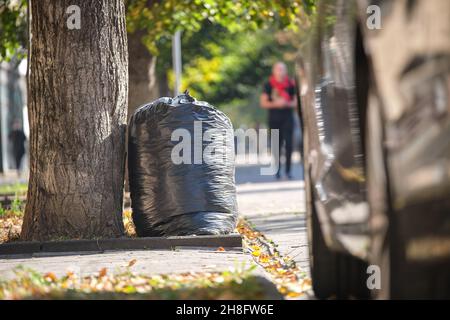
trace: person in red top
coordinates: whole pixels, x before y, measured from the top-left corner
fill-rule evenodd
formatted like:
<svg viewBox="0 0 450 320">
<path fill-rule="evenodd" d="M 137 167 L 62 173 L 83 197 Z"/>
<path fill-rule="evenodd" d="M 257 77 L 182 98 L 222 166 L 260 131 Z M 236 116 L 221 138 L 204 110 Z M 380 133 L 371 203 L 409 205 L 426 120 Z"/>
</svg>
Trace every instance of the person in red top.
<svg viewBox="0 0 450 320">
<path fill-rule="evenodd" d="M 272 74 L 269 79 L 269 81 L 264 84 L 264 88 L 260 98 L 260 104 L 262 108 L 268 109 L 268 115 L 269 129 L 279 129 L 279 146 L 280 150 L 272 150 L 272 154 L 280 161 L 280 151 L 284 145 L 286 160 L 286 174 L 289 180 L 292 178 L 291 173 L 291 159 L 293 147 L 294 116 L 293 111 L 297 103 L 295 92 L 295 87 L 294 83 L 288 76 L 286 64 L 282 62 L 276 62 L 272 68 Z M 278 161 L 278 171 L 276 175 L 277 179 L 281 178 L 280 163 Z"/>
</svg>

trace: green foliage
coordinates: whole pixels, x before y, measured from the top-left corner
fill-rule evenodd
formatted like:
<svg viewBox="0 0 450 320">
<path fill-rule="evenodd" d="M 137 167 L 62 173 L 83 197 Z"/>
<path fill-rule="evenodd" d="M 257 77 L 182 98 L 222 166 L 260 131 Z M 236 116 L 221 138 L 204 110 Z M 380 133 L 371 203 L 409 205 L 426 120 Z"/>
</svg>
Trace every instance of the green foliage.
<svg viewBox="0 0 450 320">
<path fill-rule="evenodd" d="M 10 211 L 14 214 L 17 215 L 23 215 L 24 204 L 22 200 L 19 199 L 17 195 L 16 196 L 12 202 L 11 203 Z"/>
<path fill-rule="evenodd" d="M 0 61 L 4 60 L 9 61 L 13 58 L 16 58 L 19 62 L 26 54 L 27 26 L 27 15 L 26 10 L 27 4 L 27 0 L 0 0 L 0 33 L 1 37 L 0 46 Z"/>
<path fill-rule="evenodd" d="M 230 11 L 224 10 L 220 16 L 213 19 L 205 18 L 199 26 L 183 28 L 182 41 L 183 69 L 182 90 L 189 89 L 192 95 L 215 105 L 227 113 L 236 127 L 245 126 L 255 126 L 265 122 L 265 111 L 259 108 L 259 97 L 263 84 L 267 79 L 273 63 L 278 60 L 286 60 L 292 69 L 293 61 L 296 53 L 307 35 L 311 22 L 311 16 L 315 16 L 315 0 L 308 1 L 241 1 L 241 5 L 252 13 L 249 20 L 243 19 L 242 11 L 234 10 L 232 1 L 220 1 L 215 5 L 220 6 L 226 2 L 230 3 Z M 176 30 L 169 28 L 167 33 L 162 33 L 156 43 L 158 56 L 157 69 L 159 79 L 169 78 L 169 87 L 173 87 L 174 77 L 172 72 L 171 49 L 171 35 Z M 249 7 L 253 5 L 260 8 L 254 13 Z M 179 27 L 178 20 L 175 27 Z"/>
<path fill-rule="evenodd" d="M 138 30 L 146 30 L 146 36 L 142 39 L 150 51 L 154 54 L 158 53 L 157 42 L 163 37 L 169 37 L 177 30 L 188 32 L 200 30 L 204 21 L 222 25 L 232 32 L 239 32 L 250 29 L 255 30 L 270 26 L 282 29 L 290 27 L 296 28 L 299 16 L 303 10 L 309 11 L 314 5 L 314 1 L 290 0 L 263 0 L 259 1 L 247 0 L 238 1 L 224 0 L 189 0 L 185 1 L 169 0 L 160 1 L 138 0 L 127 0 L 127 26 L 129 33 Z"/>
<path fill-rule="evenodd" d="M 182 90 L 187 89 L 198 99 L 205 100 L 220 108 L 231 118 L 235 127 L 247 126 L 252 127 L 265 122 L 265 111 L 259 108 L 259 97 L 264 83 L 270 74 L 273 63 L 279 60 L 287 61 L 292 71 L 292 61 L 297 50 L 286 32 L 278 32 L 274 29 L 255 31 L 250 30 L 239 33 L 234 33 L 222 27 L 209 23 L 205 23 L 199 32 L 183 35 L 182 41 L 183 63 L 183 71 Z M 171 69 L 171 61 L 162 53 L 157 65 L 165 65 L 159 72 L 165 72 Z M 173 84 L 173 73 L 169 71 L 169 83 Z"/>
<path fill-rule="evenodd" d="M 279 29 L 291 28 L 298 29 L 302 15 L 314 12 L 315 8 L 315 0 L 263 0 L 259 1 L 245 0 L 241 1 L 223 0 L 188 0 L 184 1 L 174 0 L 125 0 L 127 11 L 127 28 L 130 33 L 139 30 L 146 30 L 146 36 L 142 39 L 150 51 L 154 54 L 158 54 L 159 50 L 158 43 L 160 39 L 170 37 L 177 29 L 186 32 L 199 31 L 205 21 L 221 25 L 233 32 L 240 32 L 251 29 L 256 30 L 270 26 Z M 0 33 L 2 37 L 0 44 L 0 61 L 9 60 L 16 55 L 20 61 L 26 54 L 27 28 L 27 0 L 0 0 Z"/>
<path fill-rule="evenodd" d="M 286 51 L 295 52 L 289 48 L 302 37 L 291 38 L 288 45 L 273 37 L 281 30 L 291 30 L 298 34 L 305 33 L 310 25 L 310 17 L 316 14 L 315 0 L 263 0 L 259 1 L 247 0 L 238 1 L 230 0 L 125 0 L 127 11 L 127 28 L 129 33 L 144 29 L 145 35 L 142 40 L 151 53 L 158 56 L 157 71 L 160 79 L 171 78 L 167 71 L 171 69 L 171 37 L 176 30 L 183 30 L 182 42 L 184 71 L 183 87 L 189 88 L 193 94 L 218 106 L 234 116 L 235 125 L 253 125 L 264 120 L 264 111 L 258 108 L 258 98 L 262 84 L 269 74 L 272 63 L 278 59 L 293 60 L 283 55 Z M 0 0 L 0 27 L 2 38 L 0 45 L 0 61 L 11 58 L 15 55 L 21 58 L 25 55 L 27 23 L 26 18 L 26 0 Z"/>
<path fill-rule="evenodd" d="M 5 208 L 0 202 L 0 217 L 15 216 L 19 217 L 23 216 L 24 206 L 24 202 L 18 198 L 17 194 L 16 196 L 9 206 L 9 208 L 7 207 Z"/>
<path fill-rule="evenodd" d="M 146 30 L 146 36 L 142 39 L 153 54 L 158 54 L 158 42 L 161 38 L 170 37 L 177 29 L 186 32 L 200 30 L 203 22 L 207 21 L 224 26 L 232 32 L 239 32 L 250 29 L 256 30 L 270 26 L 280 29 L 289 28 L 297 28 L 302 12 L 311 13 L 315 7 L 315 0 L 262 0 L 258 1 L 246 0 L 239 1 L 227 0 L 188 0 L 184 1 L 176 0 L 125 0 L 127 11 L 127 28 L 130 33 L 139 30 Z M 27 0 L 0 0 L 0 33 L 2 37 L 0 44 L 0 60 L 10 60 L 14 55 L 21 59 L 26 55 L 27 27 Z"/>
<path fill-rule="evenodd" d="M 279 43 L 274 37 L 275 31 L 271 30 L 270 32 L 263 31 L 234 34 L 224 34 L 222 39 L 215 43 L 208 43 L 204 45 L 209 49 L 211 57 L 199 56 L 195 59 L 186 63 L 184 85 L 199 92 L 199 94 L 213 103 L 220 103 L 231 99 L 248 97 L 254 91 L 255 85 L 262 84 L 270 73 L 271 67 L 273 63 L 280 59 L 285 60 L 282 53 L 294 49 L 288 44 L 284 45 Z"/>
</svg>

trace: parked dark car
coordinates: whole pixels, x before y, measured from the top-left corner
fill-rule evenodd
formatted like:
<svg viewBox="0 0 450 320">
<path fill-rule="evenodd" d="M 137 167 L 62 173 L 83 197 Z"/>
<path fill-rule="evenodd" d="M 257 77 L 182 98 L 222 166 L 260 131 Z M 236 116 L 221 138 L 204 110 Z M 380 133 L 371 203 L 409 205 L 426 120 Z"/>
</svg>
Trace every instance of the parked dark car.
<svg viewBox="0 0 450 320">
<path fill-rule="evenodd" d="M 380 1 L 318 0 L 317 5 L 317 20 L 311 30 L 312 37 L 298 59 L 296 75 L 301 101 L 299 111 L 304 131 L 303 155 L 311 268 L 314 292 L 318 298 L 450 298 L 450 0 L 410 0 Z M 381 29 L 372 29 L 367 20 L 376 9 L 380 9 Z M 381 282 L 375 280 L 380 274 Z"/>
</svg>

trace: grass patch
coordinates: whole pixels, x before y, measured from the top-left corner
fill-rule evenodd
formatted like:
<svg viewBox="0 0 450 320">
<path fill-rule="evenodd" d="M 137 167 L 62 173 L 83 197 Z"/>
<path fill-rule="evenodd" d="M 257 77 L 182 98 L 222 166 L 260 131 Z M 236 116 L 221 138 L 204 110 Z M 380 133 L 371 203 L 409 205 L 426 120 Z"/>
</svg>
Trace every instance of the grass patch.
<svg viewBox="0 0 450 320">
<path fill-rule="evenodd" d="M 11 203 L 9 207 L 2 207 L 0 203 L 0 244 L 20 240 L 20 235 L 23 221 L 23 217 L 25 206 L 24 202 L 20 200 L 16 197 Z M 123 211 L 123 221 L 125 230 L 125 234 L 129 237 L 136 237 L 136 233 L 134 224 L 132 218 L 132 211 L 128 209 Z M 64 238 L 62 238 L 60 239 L 54 239 L 57 240 L 69 240 Z"/>
<path fill-rule="evenodd" d="M 16 183 L 14 184 L 8 184 L 0 185 L 0 194 L 9 194 L 22 195 L 26 195 L 28 184 L 26 183 Z"/>
</svg>

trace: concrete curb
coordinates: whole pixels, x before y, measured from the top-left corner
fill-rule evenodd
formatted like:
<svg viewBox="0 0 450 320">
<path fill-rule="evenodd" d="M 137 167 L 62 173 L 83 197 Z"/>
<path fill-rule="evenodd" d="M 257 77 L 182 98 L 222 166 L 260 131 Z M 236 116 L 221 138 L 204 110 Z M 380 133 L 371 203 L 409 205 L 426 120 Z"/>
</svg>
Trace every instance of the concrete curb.
<svg viewBox="0 0 450 320">
<path fill-rule="evenodd" d="M 56 241 L 34 242 L 15 242 L 0 244 L 0 256 L 10 255 L 52 252 L 101 252 L 109 250 L 134 250 L 157 249 L 168 249 L 185 246 L 192 247 L 242 247 L 242 239 L 239 234 L 222 235 L 188 236 L 158 237 L 132 238 L 120 238 L 89 240 L 74 240 Z"/>
</svg>

